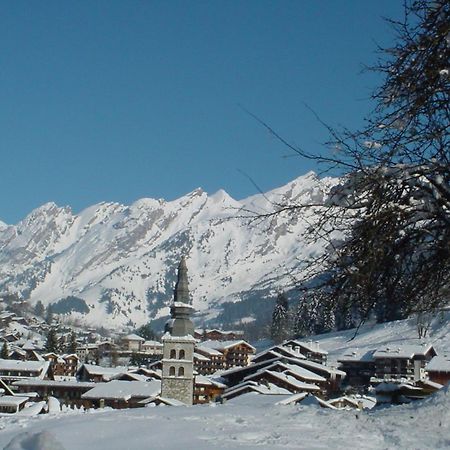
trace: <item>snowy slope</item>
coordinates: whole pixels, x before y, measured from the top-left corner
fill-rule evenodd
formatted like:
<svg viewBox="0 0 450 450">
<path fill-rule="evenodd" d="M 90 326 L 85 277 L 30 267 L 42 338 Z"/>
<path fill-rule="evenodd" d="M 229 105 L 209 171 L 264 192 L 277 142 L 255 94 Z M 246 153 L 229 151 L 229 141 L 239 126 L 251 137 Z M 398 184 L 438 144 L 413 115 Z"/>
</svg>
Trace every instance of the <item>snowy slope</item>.
<svg viewBox="0 0 450 450">
<path fill-rule="evenodd" d="M 199 189 L 173 201 L 141 199 L 129 206 L 113 203 L 99 203 L 75 215 L 68 207 L 62 208 L 52 203 L 48 203 L 35 210 L 17 225 L 0 230 L 0 291 L 17 292 L 33 304 L 39 299 L 46 305 L 73 296 L 84 300 L 87 306 L 71 314 L 87 323 L 113 327 L 124 325 L 138 325 L 169 314 L 168 304 L 171 299 L 176 267 L 182 254 L 187 255 L 192 296 L 200 324 L 219 316 L 225 304 L 239 302 L 244 298 L 251 302 L 274 294 L 278 287 L 290 285 L 292 272 L 298 269 L 304 257 L 321 250 L 320 243 L 306 245 L 300 237 L 303 230 L 315 220 L 314 211 L 283 215 L 266 221 L 250 223 L 242 217 L 242 209 L 263 212 L 272 211 L 274 203 L 314 203 L 323 200 L 325 193 L 334 180 L 319 178 L 311 172 L 280 188 L 240 201 L 235 200 L 222 190 L 211 196 Z"/>
<path fill-rule="evenodd" d="M 359 350 L 362 355 L 366 351 L 375 349 L 379 347 L 388 346 L 393 348 L 409 344 L 420 345 L 424 343 L 432 344 L 439 354 L 450 352 L 450 311 L 444 311 L 437 313 L 433 321 L 426 337 L 421 339 L 418 338 L 417 326 L 415 318 L 379 324 L 368 324 L 361 327 L 355 336 L 355 329 L 313 336 L 312 339 L 318 342 L 321 348 L 329 352 L 328 359 L 330 363 L 335 363 L 339 357 L 354 350 Z"/>
<path fill-rule="evenodd" d="M 280 396 L 248 394 L 222 405 L 185 407 L 159 407 L 128 410 L 102 411 L 83 413 L 63 413 L 58 416 L 44 415 L 31 418 L 26 417 L 2 418 L 0 425 L 0 447 L 6 450 L 84 450 L 88 449 L 105 450 L 164 449 L 169 450 L 182 449 L 209 450 L 213 448 L 228 449 L 350 449 L 442 449 L 450 447 L 450 392 L 447 388 L 422 401 L 411 404 L 361 412 L 325 410 L 315 406 L 275 405 Z"/>
</svg>

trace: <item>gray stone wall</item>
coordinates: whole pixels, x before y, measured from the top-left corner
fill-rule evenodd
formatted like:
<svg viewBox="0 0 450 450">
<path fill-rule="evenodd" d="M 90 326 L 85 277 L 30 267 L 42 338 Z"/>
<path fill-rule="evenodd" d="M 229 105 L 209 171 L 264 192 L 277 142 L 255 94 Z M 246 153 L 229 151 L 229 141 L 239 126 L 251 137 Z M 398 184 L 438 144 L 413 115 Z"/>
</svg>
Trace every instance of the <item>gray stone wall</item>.
<svg viewBox="0 0 450 450">
<path fill-rule="evenodd" d="M 193 378 L 162 378 L 162 388 L 161 395 L 164 397 L 176 399 L 188 405 L 193 405 Z"/>
</svg>

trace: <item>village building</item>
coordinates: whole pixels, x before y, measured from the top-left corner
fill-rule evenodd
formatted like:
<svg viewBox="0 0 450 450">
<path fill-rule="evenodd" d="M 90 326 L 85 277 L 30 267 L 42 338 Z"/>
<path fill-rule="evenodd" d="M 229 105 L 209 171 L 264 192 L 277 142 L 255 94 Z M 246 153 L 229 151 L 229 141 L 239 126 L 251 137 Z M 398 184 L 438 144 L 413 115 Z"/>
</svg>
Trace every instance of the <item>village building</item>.
<svg viewBox="0 0 450 450">
<path fill-rule="evenodd" d="M 242 331 L 231 330 L 227 331 L 216 329 L 196 329 L 194 336 L 197 340 L 203 341 L 212 340 L 224 341 L 237 340 L 242 340 L 244 336 L 244 332 Z"/>
<path fill-rule="evenodd" d="M 375 364 L 375 376 L 372 380 L 373 384 L 380 381 L 397 380 L 405 379 L 406 380 L 417 381 L 425 378 L 425 367 L 430 360 L 437 354 L 432 345 L 405 345 L 403 346 L 390 346 L 379 348 L 373 353 L 373 357 Z"/>
<path fill-rule="evenodd" d="M 77 371 L 79 362 L 78 356 L 75 354 L 70 354 L 58 355 L 52 352 L 42 355 L 43 359 L 50 362 L 52 372 L 54 377 L 74 377 Z"/>
<path fill-rule="evenodd" d="M 161 390 L 161 382 L 158 380 L 152 380 L 147 382 L 137 381 L 128 381 L 115 380 L 105 383 L 100 383 L 82 395 L 81 399 L 87 403 L 90 408 L 99 408 L 107 406 L 116 409 L 143 407 L 145 404 L 140 402 L 148 398 L 157 396 Z"/>
<path fill-rule="evenodd" d="M 178 276 L 174 292 L 174 297 L 171 307 L 171 318 L 166 325 L 165 333 L 162 339 L 163 345 L 162 373 L 161 396 L 165 398 L 170 398 L 175 399 L 189 405 L 193 404 L 194 375 L 193 372 L 194 346 L 196 341 L 194 337 L 194 325 L 190 319 L 193 309 L 189 294 L 186 262 L 183 256 L 178 268 Z"/>
<path fill-rule="evenodd" d="M 76 373 L 76 379 L 79 381 L 106 382 L 111 380 L 116 376 L 122 373 L 126 373 L 128 371 L 128 367 L 124 366 L 110 367 L 106 367 L 90 364 L 83 364 Z"/>
<path fill-rule="evenodd" d="M 306 359 L 315 362 L 322 364 L 326 364 L 328 352 L 321 349 L 318 342 L 308 341 L 310 342 L 305 342 L 298 340 L 287 340 L 281 345 L 285 348 L 290 348 L 294 351 L 304 355 Z"/>
<path fill-rule="evenodd" d="M 29 398 L 28 397 L 4 395 L 5 396 L 0 396 L 0 413 L 8 413 L 13 414 L 23 409 L 25 405 Z"/>
<path fill-rule="evenodd" d="M 145 339 L 135 334 L 129 334 L 121 339 L 122 343 L 122 349 L 125 351 L 133 353 L 134 352 L 138 353 L 143 351 L 142 346 L 145 341 Z"/>
<path fill-rule="evenodd" d="M 141 347 L 141 351 L 147 355 L 158 357 L 162 356 L 163 354 L 163 344 L 157 341 L 153 340 L 147 340 L 142 343 Z"/>
<path fill-rule="evenodd" d="M 78 408 L 82 406 L 86 407 L 89 406 L 89 402 L 83 401 L 81 398 L 82 395 L 96 386 L 97 384 L 93 382 L 61 381 L 29 379 L 14 382 L 13 386 L 17 389 L 19 393 L 37 393 L 38 399 L 41 400 L 45 400 L 50 396 L 57 398 L 60 401 L 61 405 Z"/>
<path fill-rule="evenodd" d="M 244 340 L 222 341 L 213 341 L 211 340 L 202 342 L 196 347 L 196 352 L 207 356 L 207 349 L 211 349 L 220 352 L 223 356 L 224 367 L 220 369 L 229 369 L 235 367 L 246 367 L 250 362 L 251 356 L 255 354 L 256 349 Z M 217 359 L 217 363 L 223 360 Z"/>
<path fill-rule="evenodd" d="M 10 360 L 0 359 L 0 376 L 4 382 L 10 385 L 12 382 L 28 378 L 35 378 L 44 379 L 53 377 L 50 370 L 50 363 L 47 361 L 30 361 Z"/>
<path fill-rule="evenodd" d="M 218 350 L 211 348 L 207 347 L 203 347 L 200 345 L 195 346 L 194 359 L 194 365 L 195 369 L 199 374 L 206 375 L 214 374 L 216 372 L 220 370 L 225 370 L 226 366 L 226 362 L 224 354 Z"/>
<path fill-rule="evenodd" d="M 202 375 L 195 375 L 194 394 L 193 404 L 203 404 L 207 403 L 214 402 L 221 397 L 224 392 L 226 385 L 210 378 Z"/>
<path fill-rule="evenodd" d="M 427 373 L 430 381 L 444 385 L 450 383 L 450 354 L 444 354 L 435 356 L 431 359 L 425 367 Z"/>
<path fill-rule="evenodd" d="M 370 384 L 370 380 L 375 376 L 375 361 L 373 357 L 374 350 L 362 351 L 355 349 L 350 349 L 345 352 L 345 354 L 338 359 L 339 368 L 348 374 L 345 380 L 345 385 L 354 387 L 363 390 L 367 389 Z"/>
</svg>

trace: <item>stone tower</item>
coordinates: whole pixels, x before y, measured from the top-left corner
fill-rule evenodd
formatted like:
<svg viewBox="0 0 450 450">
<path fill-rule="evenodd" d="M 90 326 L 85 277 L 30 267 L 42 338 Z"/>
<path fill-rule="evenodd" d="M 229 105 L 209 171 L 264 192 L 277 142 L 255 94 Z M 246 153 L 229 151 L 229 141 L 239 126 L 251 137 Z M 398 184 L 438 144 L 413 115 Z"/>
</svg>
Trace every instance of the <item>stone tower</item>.
<svg viewBox="0 0 450 450">
<path fill-rule="evenodd" d="M 183 256 L 178 268 L 178 278 L 175 286 L 174 297 L 171 307 L 171 318 L 167 323 L 165 329 L 165 333 L 162 339 L 163 345 L 162 374 L 161 396 L 178 400 L 188 405 L 192 405 L 193 401 L 193 387 L 194 383 L 193 368 L 193 363 L 194 345 L 196 341 L 194 338 L 194 326 L 190 318 L 193 311 L 189 294 L 187 274 L 187 268 L 185 259 Z"/>
</svg>

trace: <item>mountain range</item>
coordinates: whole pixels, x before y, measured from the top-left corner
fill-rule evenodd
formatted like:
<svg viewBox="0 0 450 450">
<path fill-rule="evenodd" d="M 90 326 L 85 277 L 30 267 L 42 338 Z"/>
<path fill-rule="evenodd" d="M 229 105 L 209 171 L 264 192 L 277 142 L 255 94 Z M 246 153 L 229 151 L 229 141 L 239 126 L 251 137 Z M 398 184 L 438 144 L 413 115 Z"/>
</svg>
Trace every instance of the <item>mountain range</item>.
<svg viewBox="0 0 450 450">
<path fill-rule="evenodd" d="M 16 294 L 33 305 L 39 300 L 45 305 L 51 304 L 56 312 L 89 325 L 113 328 L 126 326 L 135 327 L 150 321 L 163 321 L 168 316 L 178 262 L 183 254 L 187 260 L 191 295 L 196 312 L 195 319 L 197 325 L 228 325 L 252 321 L 270 310 L 278 291 L 294 289 L 293 275 L 299 271 L 305 258 L 322 250 L 321 243 L 306 243 L 301 235 L 318 218 L 313 209 L 299 210 L 260 219 L 248 219 L 253 213 L 262 214 L 272 212 L 276 204 L 301 204 L 322 202 L 328 190 L 337 180 L 330 178 L 321 178 L 311 172 L 279 188 L 238 201 L 221 189 L 211 196 L 199 188 L 176 200 L 143 198 L 130 205 L 103 202 L 89 207 L 77 214 L 68 207 L 60 207 L 53 203 L 47 203 L 36 209 L 16 225 L 0 224 L 0 292 Z"/>
</svg>

